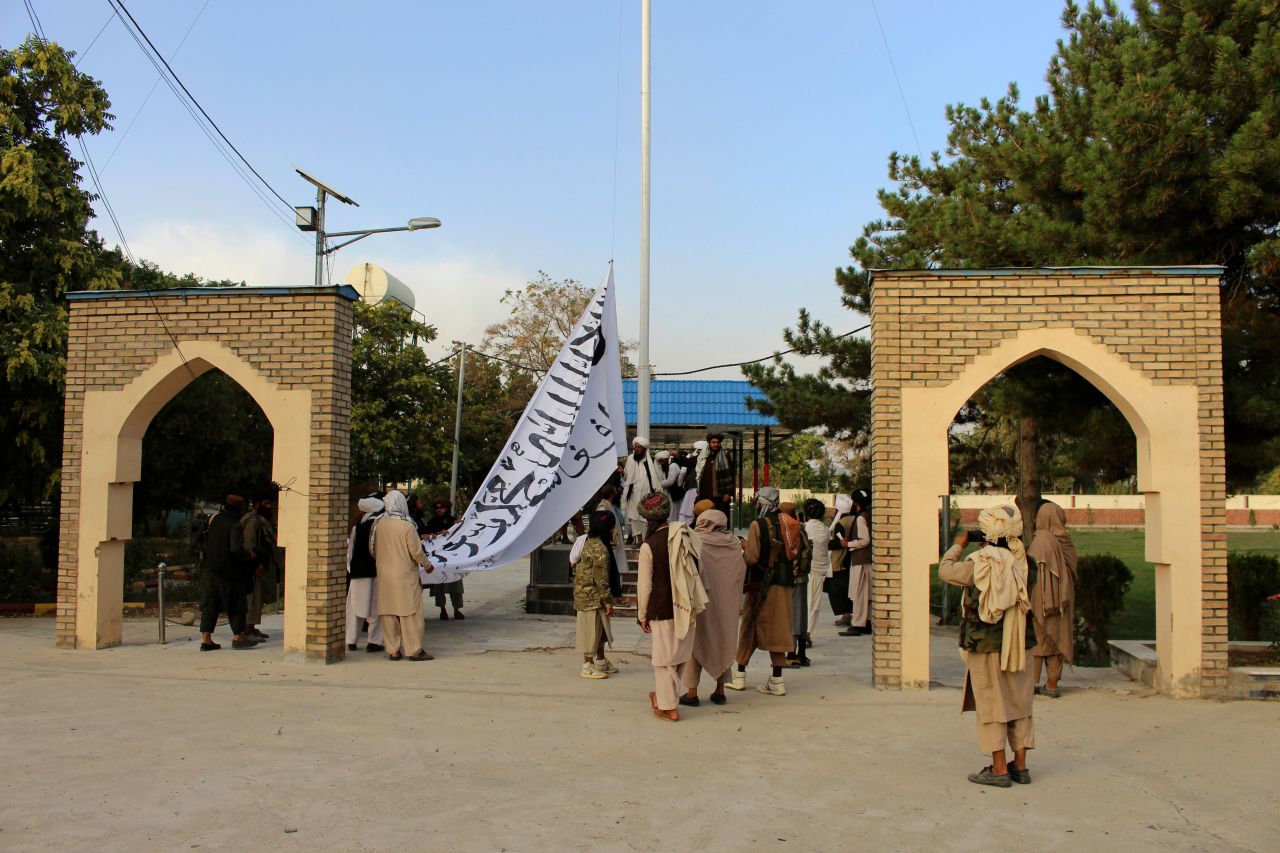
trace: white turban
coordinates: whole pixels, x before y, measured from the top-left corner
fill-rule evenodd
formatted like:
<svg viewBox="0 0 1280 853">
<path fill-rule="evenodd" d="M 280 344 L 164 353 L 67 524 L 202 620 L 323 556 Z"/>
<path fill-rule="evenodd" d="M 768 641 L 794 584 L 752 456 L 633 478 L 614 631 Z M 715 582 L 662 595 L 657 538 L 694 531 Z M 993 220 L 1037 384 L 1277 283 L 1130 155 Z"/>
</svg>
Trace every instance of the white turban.
<svg viewBox="0 0 1280 853">
<path fill-rule="evenodd" d="M 662 450 L 655 455 L 655 459 L 659 461 L 671 458 L 670 457 L 670 453 L 666 450 Z"/>
<path fill-rule="evenodd" d="M 361 523 L 384 510 L 384 504 L 382 500 L 373 496 L 369 496 L 360 499 L 357 505 L 359 510 L 363 513 Z"/>
<path fill-rule="evenodd" d="M 638 436 L 632 441 L 633 446 L 638 444 L 647 449 L 650 445 L 650 442 L 648 438 L 643 436 Z"/>
<path fill-rule="evenodd" d="M 699 440 L 694 443 L 693 448 L 696 451 L 700 452 L 700 451 L 708 449 L 709 445 L 707 441 L 703 440 Z"/>
<path fill-rule="evenodd" d="M 834 533 L 837 525 L 843 516 L 848 514 L 852 510 L 853 504 L 850 495 L 841 494 L 836 496 L 835 503 L 836 512 L 829 529 L 830 533 Z"/>
</svg>

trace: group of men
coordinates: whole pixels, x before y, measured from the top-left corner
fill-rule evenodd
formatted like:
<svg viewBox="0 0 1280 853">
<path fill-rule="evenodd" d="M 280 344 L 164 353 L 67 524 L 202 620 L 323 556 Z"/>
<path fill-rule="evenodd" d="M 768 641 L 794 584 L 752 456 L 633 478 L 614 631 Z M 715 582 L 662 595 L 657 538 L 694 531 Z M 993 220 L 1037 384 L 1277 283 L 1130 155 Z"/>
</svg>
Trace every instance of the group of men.
<svg viewBox="0 0 1280 853">
<path fill-rule="evenodd" d="M 745 690 L 747 667 L 757 649 L 769 653 L 772 673 L 757 689 L 766 695 L 785 696 L 784 668 L 809 665 L 807 654 L 823 591 L 827 591 L 838 622 L 850 637 L 869 633 L 870 497 L 864 490 L 839 498 L 833 519 L 819 500 L 805 502 L 802 522 L 793 504 L 781 503 L 778 489 L 766 486 L 755 495 L 757 517 L 741 540 L 728 522 L 734 470 L 717 434 L 711 436 L 690 454 L 661 452 L 650 458 L 646 437 L 638 437 L 624 463 L 620 485 L 609 493 L 623 509 L 612 517 L 608 499 L 593 513 L 589 541 L 575 562 L 575 608 L 578 614 L 578 651 L 583 655 L 582 678 L 602 679 L 617 671 L 603 653 L 612 635 L 609 620 L 619 591 L 612 581 L 622 561 L 616 529 L 638 542 L 637 621 L 653 638 L 654 693 L 649 694 L 653 711 L 661 720 L 679 720 L 678 706 L 699 706 L 698 685 L 704 670 L 716 680 L 711 702 L 723 705 L 726 689 Z"/>
<path fill-rule="evenodd" d="M 202 532 L 203 568 L 201 579 L 201 651 L 214 651 L 223 647 L 211 637 L 220 613 L 226 613 L 233 633 L 232 648 L 250 650 L 269 637 L 259 629 L 263 605 L 275 602 L 282 568 L 273 516 L 278 489 L 273 485 L 252 494 L 249 512 L 245 512 L 243 495 L 228 494 L 219 510 L 209 519 Z"/>
<path fill-rule="evenodd" d="M 394 491 L 374 493 L 358 501 L 359 516 L 348 535 L 347 562 L 349 583 L 346 610 L 346 642 L 348 651 L 357 651 L 361 622 L 368 625 L 367 653 L 386 652 L 390 660 L 425 661 L 433 658 L 422 647 L 424 620 L 421 591 L 432 568 L 424 563 L 420 543 L 446 533 L 456 522 L 449 499 L 436 498 L 429 519 L 419 495 Z M 463 580 L 432 586 L 432 592 L 442 620 L 450 620 L 446 599 L 453 605 L 453 620 L 463 620 Z"/>
<path fill-rule="evenodd" d="M 731 453 L 723 447 L 723 434 L 710 434 L 706 440 L 695 442 L 691 453 L 680 448 L 674 452 L 663 450 L 654 455 L 649 453 L 650 442 L 646 436 L 637 436 L 632 443 L 632 453 L 623 461 L 621 505 L 626 523 L 625 537 L 630 544 L 638 544 L 645 538 L 646 522 L 640 510 L 641 503 L 652 494 L 664 494 L 670 502 L 669 520 L 692 524 L 695 503 L 700 500 L 710 500 L 719 510 L 728 514 L 734 492 L 735 476 Z"/>
</svg>

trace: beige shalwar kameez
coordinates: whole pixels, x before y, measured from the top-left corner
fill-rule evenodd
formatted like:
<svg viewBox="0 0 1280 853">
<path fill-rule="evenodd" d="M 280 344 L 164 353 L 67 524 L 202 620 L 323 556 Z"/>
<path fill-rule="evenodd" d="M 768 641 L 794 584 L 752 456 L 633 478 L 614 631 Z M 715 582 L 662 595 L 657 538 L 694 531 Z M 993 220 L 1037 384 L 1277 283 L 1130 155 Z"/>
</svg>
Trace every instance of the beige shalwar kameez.
<svg viewBox="0 0 1280 853">
<path fill-rule="evenodd" d="M 967 666 L 962 711 L 975 710 L 979 749 L 986 754 L 1004 750 L 1006 743 L 1013 750 L 1035 748 L 1035 733 L 1032 719 L 1033 685 L 1031 669 L 1025 665 L 1019 671 L 1007 671 L 1001 668 L 1001 653 L 997 651 L 988 653 L 966 652 L 962 650 L 961 655 Z M 973 587 L 975 566 L 971 560 L 959 560 L 963 549 L 955 544 L 943 555 L 939 564 L 939 579 L 960 587 Z"/>
<path fill-rule="evenodd" d="M 1036 531 L 1027 555 L 1036 561 L 1038 570 L 1030 595 L 1037 645 L 1032 649 L 1033 665 L 1033 683 L 1038 682 L 1042 666 L 1047 667 L 1049 681 L 1056 685 L 1061 676 L 1064 664 L 1074 664 L 1074 605 L 1077 559 L 1077 551 L 1066 528 L 1065 510 L 1051 502 L 1045 502 L 1037 512 Z"/>
<path fill-rule="evenodd" d="M 746 568 L 740 541 L 729 529 L 726 515 L 718 510 L 708 510 L 699 515 L 695 529 L 701 541 L 700 567 L 702 580 L 708 597 L 707 609 L 699 616 L 697 635 L 690 664 L 686 667 L 683 682 L 686 689 L 696 689 L 703 671 L 707 671 L 720 683 L 735 660 L 740 604 Z"/>
<path fill-rule="evenodd" d="M 693 580 L 696 589 L 691 588 L 678 565 L 663 552 L 656 561 L 652 544 L 661 537 L 660 550 L 666 552 L 675 549 L 675 539 L 686 526 L 677 523 L 657 530 L 640 548 L 637 587 L 637 611 L 641 619 L 656 613 L 671 614 L 671 618 L 646 619 L 651 631 L 652 649 L 651 661 L 655 674 L 655 705 L 661 711 L 676 710 L 683 687 L 683 673 L 692 658 L 697 632 L 696 616 L 706 607 L 706 593 L 695 573 Z M 668 595 L 672 598 L 670 603 L 655 599 Z"/>
<path fill-rule="evenodd" d="M 421 543 L 416 526 L 412 521 L 392 516 L 385 516 L 378 520 L 374 533 L 373 552 L 377 566 L 377 598 L 387 654 L 402 651 L 407 658 L 422 652 L 423 613 L 422 608 L 422 589 L 418 567 L 424 558 Z"/>
</svg>

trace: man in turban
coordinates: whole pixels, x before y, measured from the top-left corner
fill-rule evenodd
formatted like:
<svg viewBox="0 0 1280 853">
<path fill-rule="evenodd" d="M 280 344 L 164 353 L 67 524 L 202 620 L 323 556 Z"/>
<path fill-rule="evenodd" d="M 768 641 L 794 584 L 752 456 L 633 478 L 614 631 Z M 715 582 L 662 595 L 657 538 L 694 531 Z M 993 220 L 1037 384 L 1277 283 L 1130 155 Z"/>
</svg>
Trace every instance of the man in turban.
<svg viewBox="0 0 1280 853">
<path fill-rule="evenodd" d="M 708 435 L 706 448 L 699 450 L 695 473 L 699 498 L 713 500 L 720 509 L 728 515 L 735 484 L 735 474 L 730 452 L 722 448 L 723 435 L 717 433 Z"/>
<path fill-rule="evenodd" d="M 786 653 L 792 649 L 791 610 L 794 579 L 782 540 L 781 524 L 778 517 L 780 493 L 776 487 L 763 487 L 756 495 L 759 517 L 751 524 L 743 549 L 747 567 L 745 592 L 733 680 L 725 686 L 740 691 L 746 689 L 745 670 L 755 651 L 761 648 L 769 653 L 773 673 L 766 683 L 758 686 L 758 691 L 767 695 L 783 696 L 786 692 L 781 671 L 787 666 Z"/>
<path fill-rule="evenodd" d="M 648 523 L 648 535 L 639 549 L 637 589 L 637 619 L 643 631 L 652 636 L 652 664 L 655 676 L 655 691 L 649 694 L 653 714 L 662 720 L 679 721 L 678 698 L 684 692 L 683 677 L 692 657 L 696 636 L 696 619 L 707 605 L 707 596 L 698 571 L 700 541 L 685 524 L 669 522 L 670 500 L 665 494 L 656 491 L 641 502 L 640 511 Z"/>
<path fill-rule="evenodd" d="M 967 778 L 973 783 L 1008 788 L 1012 783 L 1029 784 L 1031 779 L 1026 763 L 1026 751 L 1036 746 L 1032 719 L 1033 681 L 1025 650 L 1035 645 L 1033 631 L 1029 633 L 1027 615 L 1031 607 L 1028 591 L 1028 566 L 1021 538 L 1022 522 L 1019 510 L 1011 504 L 983 509 L 978 521 L 985 541 L 982 548 L 962 561 L 961 557 L 970 535 L 962 531 L 939 562 L 939 577 L 943 581 L 963 588 L 960 646 L 967 667 L 962 711 L 975 710 L 980 750 L 992 756 L 992 763 Z M 1015 751 L 1012 763 L 1007 759 L 1006 744 Z"/>
<path fill-rule="evenodd" d="M 623 472 L 623 507 L 628 526 L 628 537 L 633 544 L 644 538 L 647 523 L 639 511 L 640 503 L 652 493 L 662 491 L 662 474 L 649 453 L 649 438 L 638 435 L 634 440 L 632 454 L 626 457 Z"/>
<path fill-rule="evenodd" d="M 382 628 L 377 606 L 376 561 L 369 548 L 369 540 L 373 526 L 384 511 L 383 494 L 376 493 L 359 500 L 358 508 L 362 515 L 349 534 L 347 553 L 347 565 L 349 580 L 346 607 L 346 641 L 348 651 L 356 651 L 360 620 L 366 620 L 369 626 L 366 650 L 369 654 L 384 651 Z"/>
</svg>

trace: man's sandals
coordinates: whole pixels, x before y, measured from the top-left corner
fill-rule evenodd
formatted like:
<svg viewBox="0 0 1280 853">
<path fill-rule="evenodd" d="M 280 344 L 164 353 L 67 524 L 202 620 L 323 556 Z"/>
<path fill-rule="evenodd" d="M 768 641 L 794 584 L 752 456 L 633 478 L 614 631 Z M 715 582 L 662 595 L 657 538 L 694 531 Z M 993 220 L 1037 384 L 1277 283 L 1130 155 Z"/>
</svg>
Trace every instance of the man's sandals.
<svg viewBox="0 0 1280 853">
<path fill-rule="evenodd" d="M 665 711 L 658 708 L 656 700 L 656 692 L 650 692 L 649 697 L 654 715 L 660 719 L 672 722 L 678 722 L 680 718 L 678 710 Z"/>
</svg>

